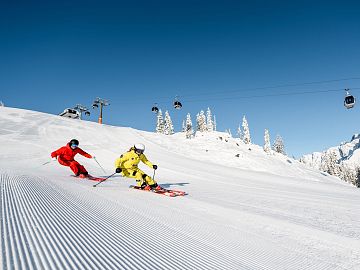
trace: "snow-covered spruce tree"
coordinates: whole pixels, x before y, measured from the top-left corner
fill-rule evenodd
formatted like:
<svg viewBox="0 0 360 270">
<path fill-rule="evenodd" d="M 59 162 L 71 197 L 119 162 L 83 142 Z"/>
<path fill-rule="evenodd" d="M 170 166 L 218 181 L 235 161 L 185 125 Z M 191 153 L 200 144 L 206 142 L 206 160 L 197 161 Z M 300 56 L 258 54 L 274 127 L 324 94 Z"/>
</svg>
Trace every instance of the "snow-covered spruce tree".
<svg viewBox="0 0 360 270">
<path fill-rule="evenodd" d="M 175 134 L 174 133 L 174 129 L 171 118 L 168 111 L 166 111 L 165 114 L 165 119 L 164 130 L 164 134 L 169 135 Z"/>
<path fill-rule="evenodd" d="M 207 131 L 206 120 L 206 118 L 203 110 L 201 110 L 199 116 L 199 131 L 201 132 L 203 132 Z"/>
<path fill-rule="evenodd" d="M 200 115 L 201 114 L 197 113 L 196 118 L 196 131 L 200 131 Z"/>
<path fill-rule="evenodd" d="M 191 138 L 193 135 L 192 121 L 191 118 L 190 113 L 187 114 L 186 125 L 186 137 L 187 139 L 191 139 Z"/>
<path fill-rule="evenodd" d="M 265 129 L 264 138 L 264 146 L 263 148 L 266 153 L 270 153 L 271 151 L 270 137 L 268 129 Z"/>
<path fill-rule="evenodd" d="M 330 151 L 329 156 L 329 166 L 330 174 L 336 176 L 340 176 L 340 172 L 339 168 L 338 159 L 337 155 L 335 151 Z"/>
<path fill-rule="evenodd" d="M 339 175 L 337 176 L 346 182 L 353 184 L 357 182 L 356 181 L 358 176 L 357 168 L 352 168 L 343 162 L 338 165 L 338 167 Z"/>
<path fill-rule="evenodd" d="M 281 154 L 286 155 L 284 143 L 282 137 L 279 135 L 277 135 L 272 148 L 273 148 L 274 151 Z"/>
<path fill-rule="evenodd" d="M 337 159 L 336 153 L 333 151 L 328 151 L 323 154 L 321 160 L 321 165 L 320 169 L 325 172 L 326 172 L 331 175 L 338 176 L 340 176 L 340 171 Z"/>
<path fill-rule="evenodd" d="M 156 133 L 160 133 L 163 134 L 164 132 L 164 122 L 161 109 L 160 109 L 158 113 L 157 114 L 157 120 Z"/>
<path fill-rule="evenodd" d="M 214 126 L 212 118 L 212 114 L 210 108 L 208 108 L 207 111 L 207 115 L 206 117 L 207 121 L 206 126 L 207 124 L 207 131 L 211 132 L 214 131 Z"/>
<path fill-rule="evenodd" d="M 356 167 L 355 172 L 356 172 L 356 176 L 353 181 L 352 184 L 353 184 L 358 188 L 360 188 L 360 167 Z"/>
<path fill-rule="evenodd" d="M 328 170 L 329 166 L 328 164 L 329 162 L 328 152 L 323 152 L 325 153 L 322 153 L 321 157 L 320 170 L 326 172 L 330 171 Z"/>
<path fill-rule="evenodd" d="M 243 127 L 243 142 L 246 144 L 250 144 L 251 142 L 250 129 L 249 131 L 248 123 L 245 116 L 243 116 L 242 129 Z"/>
<path fill-rule="evenodd" d="M 183 120 L 182 123 L 182 132 L 186 132 L 186 127 L 185 120 Z"/>
<path fill-rule="evenodd" d="M 240 124 L 239 125 L 237 130 L 237 134 L 241 141 L 243 141 L 243 133 L 241 129 Z"/>
<path fill-rule="evenodd" d="M 218 130 L 217 129 L 216 118 L 215 114 L 213 117 L 214 117 L 213 125 L 214 127 L 214 131 Z"/>
</svg>

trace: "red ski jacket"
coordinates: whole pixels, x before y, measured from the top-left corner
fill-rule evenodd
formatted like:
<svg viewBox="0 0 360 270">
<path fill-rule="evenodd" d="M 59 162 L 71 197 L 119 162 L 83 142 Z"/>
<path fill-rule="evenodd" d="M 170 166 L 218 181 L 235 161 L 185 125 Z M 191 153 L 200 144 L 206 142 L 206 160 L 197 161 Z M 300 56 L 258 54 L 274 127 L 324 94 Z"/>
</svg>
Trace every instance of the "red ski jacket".
<svg viewBox="0 0 360 270">
<path fill-rule="evenodd" d="M 92 156 L 84 151 L 80 148 L 78 147 L 74 149 L 71 148 L 69 144 L 66 144 L 68 145 L 62 147 L 55 151 L 51 153 L 51 158 L 56 157 L 61 160 L 66 161 L 73 161 L 76 154 L 80 154 L 88 158 L 92 158 Z"/>
</svg>

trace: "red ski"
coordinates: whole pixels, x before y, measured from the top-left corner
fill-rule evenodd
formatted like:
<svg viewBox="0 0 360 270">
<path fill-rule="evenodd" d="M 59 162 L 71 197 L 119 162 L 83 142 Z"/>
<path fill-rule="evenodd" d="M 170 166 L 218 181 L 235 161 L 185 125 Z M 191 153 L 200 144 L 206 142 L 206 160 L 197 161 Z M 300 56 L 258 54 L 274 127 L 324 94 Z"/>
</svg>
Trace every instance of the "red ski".
<svg viewBox="0 0 360 270">
<path fill-rule="evenodd" d="M 78 176 L 72 175 L 70 176 L 72 176 L 79 179 L 83 179 L 95 181 L 99 182 L 105 180 L 106 178 L 101 177 L 97 177 L 89 175 L 85 176 L 87 177 L 82 178 Z"/>
<path fill-rule="evenodd" d="M 146 190 L 139 188 L 141 187 L 130 185 L 132 186 L 128 186 L 133 189 L 145 191 L 154 193 L 159 194 L 170 197 L 183 196 L 187 195 L 187 193 L 183 191 L 168 189 L 162 188 L 164 189 L 158 190 Z"/>
</svg>

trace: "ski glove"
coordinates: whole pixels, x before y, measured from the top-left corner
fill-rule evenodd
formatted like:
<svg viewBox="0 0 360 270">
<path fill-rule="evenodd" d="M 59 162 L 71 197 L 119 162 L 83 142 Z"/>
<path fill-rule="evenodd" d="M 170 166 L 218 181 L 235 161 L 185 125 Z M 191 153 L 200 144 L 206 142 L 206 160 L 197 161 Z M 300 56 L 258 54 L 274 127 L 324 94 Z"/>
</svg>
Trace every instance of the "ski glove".
<svg viewBox="0 0 360 270">
<path fill-rule="evenodd" d="M 120 168 L 116 168 L 116 173 L 121 173 L 122 169 Z"/>
<path fill-rule="evenodd" d="M 153 169 L 155 170 L 159 167 L 157 165 L 153 165 Z"/>
</svg>

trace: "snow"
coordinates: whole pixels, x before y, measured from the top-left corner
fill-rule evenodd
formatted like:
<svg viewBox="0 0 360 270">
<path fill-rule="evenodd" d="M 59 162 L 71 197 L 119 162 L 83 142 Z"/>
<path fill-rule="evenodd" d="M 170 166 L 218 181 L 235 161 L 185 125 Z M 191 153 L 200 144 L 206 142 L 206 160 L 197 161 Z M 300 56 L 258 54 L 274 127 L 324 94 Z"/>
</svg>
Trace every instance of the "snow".
<svg viewBox="0 0 360 270">
<path fill-rule="evenodd" d="M 116 127 L 60 117 L 32 111 L 0 107 L 0 186 L 1 208 L 0 216 L 1 254 L 1 269 L 360 269 L 360 201 L 358 189 L 336 178 L 307 167 L 297 161 L 279 154 L 267 155 L 260 146 L 244 144 L 224 133 L 198 133 L 190 140 L 185 139 L 185 133 L 178 133 L 171 136 L 141 131 L 126 127 Z M 117 175 L 93 189 L 93 181 L 73 178 L 69 169 L 54 162 L 44 165 L 50 158 L 50 153 L 73 138 L 79 139 L 81 148 L 94 155 L 110 176 L 114 171 L 114 160 L 136 142 L 145 143 L 148 159 L 159 166 L 155 178 L 162 186 L 186 191 L 190 195 L 172 198 L 150 193 L 133 190 L 127 187 L 135 181 Z M 94 160 L 78 156 L 77 160 L 84 165 L 94 176 L 105 176 Z M 143 164 L 142 169 L 152 176 L 154 172 Z"/>
</svg>

